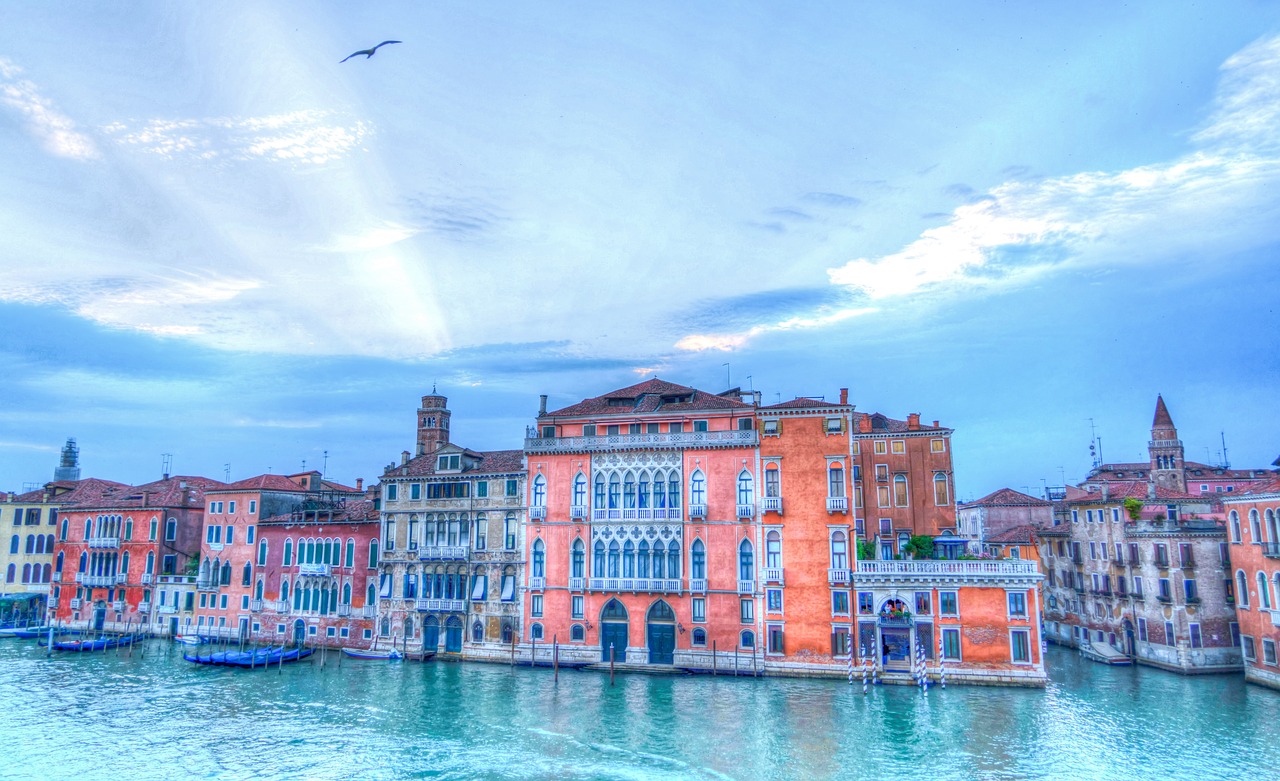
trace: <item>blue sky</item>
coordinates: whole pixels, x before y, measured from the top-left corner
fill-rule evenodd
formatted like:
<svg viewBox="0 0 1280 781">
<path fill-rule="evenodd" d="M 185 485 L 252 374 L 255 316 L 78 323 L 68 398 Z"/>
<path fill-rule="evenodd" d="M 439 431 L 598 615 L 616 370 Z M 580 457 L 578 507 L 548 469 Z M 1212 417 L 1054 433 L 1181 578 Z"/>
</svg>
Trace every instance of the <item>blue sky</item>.
<svg viewBox="0 0 1280 781">
<path fill-rule="evenodd" d="M 327 463 L 335 480 L 372 479 L 413 442 L 413 409 L 433 382 L 451 398 L 457 441 L 479 449 L 517 447 L 543 392 L 559 405 L 656 374 L 714 391 L 731 382 L 762 390 L 767 401 L 850 390 L 857 408 L 902 417 L 913 410 L 955 428 L 959 496 L 1083 477 L 1092 417 L 1109 461 L 1143 457 L 1156 392 L 1164 393 L 1191 458 L 1216 461 L 1223 431 L 1235 466 L 1267 466 L 1280 452 L 1276 410 L 1280 218 L 1280 8 L 1271 2 L 816 5 L 147 3 L 108 6 L 9 2 L 0 11 L 0 350 L 0 489 L 48 479 L 67 435 L 79 438 L 86 474 L 136 483 L 157 477 L 164 452 L 179 473 L 237 477 Z M 345 55 L 390 37 L 404 42 L 339 65 Z"/>
</svg>

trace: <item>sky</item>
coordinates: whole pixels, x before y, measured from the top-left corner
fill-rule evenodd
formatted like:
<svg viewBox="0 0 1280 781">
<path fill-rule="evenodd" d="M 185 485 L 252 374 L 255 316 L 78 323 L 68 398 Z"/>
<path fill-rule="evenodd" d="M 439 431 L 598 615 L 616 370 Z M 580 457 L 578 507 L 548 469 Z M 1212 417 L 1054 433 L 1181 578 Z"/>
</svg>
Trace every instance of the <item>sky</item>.
<svg viewBox="0 0 1280 781">
<path fill-rule="evenodd" d="M 653 376 L 715 392 L 735 386 L 760 390 L 766 403 L 849 390 L 857 409 L 903 419 L 911 411 L 952 428 L 958 497 L 1075 482 L 1087 474 L 1094 431 L 1107 461 L 1144 460 L 1156 393 L 1163 393 L 1191 459 L 1219 463 L 1224 437 L 1233 467 L 1268 467 L 1280 453 L 1276 405 L 1280 376 L 1280 5 L 1264 1 L 837 4 L 148 2 L 122 4 L 6 2 L 0 8 L 0 490 L 48 481 L 66 437 L 78 438 L 83 474 L 136 484 L 159 478 L 166 453 L 173 473 L 236 478 L 322 467 L 335 481 L 373 480 L 413 442 L 418 400 L 434 386 L 451 400 L 454 441 L 475 449 L 519 448 L 544 392 L 554 408 Z M 390 38 L 374 57 L 343 57 Z"/>
</svg>

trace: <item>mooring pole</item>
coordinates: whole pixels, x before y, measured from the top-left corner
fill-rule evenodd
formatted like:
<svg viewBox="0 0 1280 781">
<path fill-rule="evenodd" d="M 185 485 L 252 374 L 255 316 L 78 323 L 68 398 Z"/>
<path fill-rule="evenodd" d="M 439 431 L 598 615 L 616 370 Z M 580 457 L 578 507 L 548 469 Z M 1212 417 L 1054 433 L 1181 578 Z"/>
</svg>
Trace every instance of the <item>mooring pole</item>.
<svg viewBox="0 0 1280 781">
<path fill-rule="evenodd" d="M 558 636 L 553 634 L 553 682 L 558 683 Z"/>
<path fill-rule="evenodd" d="M 611 641 L 610 646 L 610 685 L 613 686 L 614 684 L 615 655 L 614 645 Z"/>
<path fill-rule="evenodd" d="M 717 650 L 717 644 L 715 640 L 713 640 L 712 659 L 712 673 L 714 678 L 717 674 L 717 659 L 718 655 Z"/>
</svg>

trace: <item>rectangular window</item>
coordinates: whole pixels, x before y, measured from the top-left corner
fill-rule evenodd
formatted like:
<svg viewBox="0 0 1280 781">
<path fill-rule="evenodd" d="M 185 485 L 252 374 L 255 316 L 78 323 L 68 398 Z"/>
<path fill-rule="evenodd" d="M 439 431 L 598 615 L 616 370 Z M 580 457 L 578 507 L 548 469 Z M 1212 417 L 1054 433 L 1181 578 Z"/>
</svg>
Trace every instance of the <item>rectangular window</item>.
<svg viewBox="0 0 1280 781">
<path fill-rule="evenodd" d="M 706 622 L 705 602 L 705 598 L 692 598 L 692 621 L 698 623 Z"/>
<path fill-rule="evenodd" d="M 227 608 L 228 598 L 228 594 L 222 594 L 220 597 L 220 609 L 224 610 Z"/>
<path fill-rule="evenodd" d="M 851 641 L 848 627 L 835 627 L 832 634 L 832 656 L 844 656 L 851 654 Z"/>
<path fill-rule="evenodd" d="M 163 557 L 162 566 L 162 574 L 171 576 L 175 574 L 176 564 L 176 555 L 167 555 Z"/>
<path fill-rule="evenodd" d="M 656 423 L 647 423 L 645 426 L 645 433 L 650 434 L 656 434 L 660 433 L 660 424 Z M 750 423 L 750 419 L 744 419 L 749 423 Z"/>
<path fill-rule="evenodd" d="M 1096 546 L 1096 542 L 1089 542 L 1089 548 L 1090 560 L 1097 560 Z"/>
<path fill-rule="evenodd" d="M 694 420 L 693 423 L 693 432 L 704 432 L 708 431 L 708 420 Z"/>
<path fill-rule="evenodd" d="M 878 455 L 882 455 L 887 453 L 887 442 L 883 440 L 876 440 L 874 443 L 874 453 Z"/>
<path fill-rule="evenodd" d="M 1142 577 L 1135 575 L 1133 578 L 1133 592 L 1134 597 L 1139 599 L 1143 598 L 1143 586 Z"/>
<path fill-rule="evenodd" d="M 596 436 L 596 424 L 584 424 L 582 432 L 583 436 Z"/>
<path fill-rule="evenodd" d="M 878 507 L 883 508 L 891 507 L 890 496 L 890 488 L 886 485 L 877 485 L 877 495 Z"/>
<path fill-rule="evenodd" d="M 1254 637 L 1249 636 L 1241 636 L 1242 646 L 1242 651 L 1244 659 L 1248 661 L 1254 661 L 1256 658 L 1256 650 Z"/>
<path fill-rule="evenodd" d="M 607 436 L 618 436 L 620 433 L 620 425 L 607 425 L 605 428 L 605 432 Z"/>
<path fill-rule="evenodd" d="M 891 452 L 894 454 L 905 454 L 905 440 L 894 440 L 891 444 Z"/>
<path fill-rule="evenodd" d="M 683 433 L 683 422 L 672 422 L 668 424 L 668 429 L 669 433 Z"/>
<path fill-rule="evenodd" d="M 858 592 L 858 602 L 859 606 L 858 611 L 860 615 L 874 615 L 874 597 L 873 593 L 867 592 Z"/>
<path fill-rule="evenodd" d="M 234 537 L 235 527 L 227 524 L 226 529 L 226 544 L 230 545 L 234 543 Z"/>
<path fill-rule="evenodd" d="M 762 422 L 762 433 L 766 436 L 777 436 L 779 433 L 779 420 L 766 420 Z"/>
<path fill-rule="evenodd" d="M 246 544 L 251 545 L 255 542 L 255 531 L 256 527 L 251 525 L 251 526 L 246 527 Z"/>
<path fill-rule="evenodd" d="M 1187 603 L 1191 603 L 1193 604 L 1199 601 L 1198 591 L 1195 579 L 1184 579 L 1184 596 Z"/>
<path fill-rule="evenodd" d="M 1148 635 L 1147 622 L 1146 618 L 1138 617 L 1138 639 L 1142 642 L 1148 642 Z"/>
<path fill-rule="evenodd" d="M 241 610 L 249 610 L 249 597 L 247 594 L 241 596 Z"/>
<path fill-rule="evenodd" d="M 1168 622 L 1166 621 L 1164 625 L 1165 631 L 1165 644 L 1171 646 L 1175 645 L 1175 637 L 1174 626 L 1172 622 Z"/>
<path fill-rule="evenodd" d="M 1190 623 L 1189 626 L 1190 644 L 1192 648 L 1202 648 L 1203 646 L 1200 624 L 1196 623 Z"/>
<path fill-rule="evenodd" d="M 768 628 L 768 642 L 767 651 L 772 654 L 784 654 L 784 634 L 782 626 L 776 625 L 770 625 Z"/>
<path fill-rule="evenodd" d="M 740 599 L 740 622 L 746 624 L 754 623 L 754 603 L 752 599 Z"/>
<path fill-rule="evenodd" d="M 531 596 L 531 604 L 530 608 L 532 617 L 542 617 L 543 613 L 543 596 L 536 594 Z"/>
<path fill-rule="evenodd" d="M 249 508 L 248 510 L 251 515 L 256 514 L 257 510 L 257 500 L 249 500 Z"/>
<path fill-rule="evenodd" d="M 1171 601 L 1171 590 L 1169 578 L 1158 578 L 1158 596 L 1161 601 Z"/>
<path fill-rule="evenodd" d="M 502 583 L 501 600 L 507 602 L 514 601 L 515 593 L 515 575 L 504 575 L 502 579 Z"/>
<path fill-rule="evenodd" d="M 477 481 L 475 485 L 475 494 L 477 498 L 488 498 L 488 481 Z"/>
<path fill-rule="evenodd" d="M 1028 630 L 1013 630 L 1010 635 L 1011 643 L 1011 655 L 1013 663 L 1031 663 L 1031 654 Z"/>
<path fill-rule="evenodd" d="M 939 591 L 939 597 L 940 615 L 952 617 L 958 616 L 958 592 L 952 591 Z"/>
<path fill-rule="evenodd" d="M 782 589 L 766 589 L 766 600 L 767 610 L 771 612 L 779 612 L 783 610 Z"/>
<path fill-rule="evenodd" d="M 931 439 L 931 444 L 930 448 L 933 453 L 945 452 L 945 440 L 940 438 Z"/>
<path fill-rule="evenodd" d="M 637 423 L 633 423 L 628 425 L 628 434 L 637 435 L 642 433 L 641 424 Z"/>
<path fill-rule="evenodd" d="M 1263 660 L 1265 664 L 1272 665 L 1276 665 L 1277 661 L 1276 644 L 1274 640 L 1270 639 L 1263 639 Z"/>
<path fill-rule="evenodd" d="M 923 591 L 925 592 L 915 592 L 915 613 L 918 615 L 932 615 L 931 598 L 931 592 Z"/>
<path fill-rule="evenodd" d="M 849 615 L 849 594 L 845 591 L 832 591 L 832 612 L 836 615 Z"/>
<path fill-rule="evenodd" d="M 397 501 L 397 492 L 398 486 L 394 483 L 389 483 L 386 488 L 386 497 L 387 501 Z"/>
<path fill-rule="evenodd" d="M 506 487 L 505 494 L 509 497 L 514 497 L 519 495 L 518 479 L 508 479 L 506 482 Z"/>
<path fill-rule="evenodd" d="M 1229 626 L 1231 642 L 1232 647 L 1240 647 L 1241 643 L 1241 636 L 1239 626 L 1239 624 L 1235 622 L 1231 622 Z"/>
<path fill-rule="evenodd" d="M 827 433 L 840 433 L 842 430 L 842 419 L 837 417 L 826 418 L 826 429 Z"/>
<path fill-rule="evenodd" d="M 583 596 L 579 595 L 574 595 L 571 600 L 571 605 L 572 617 L 580 619 L 583 618 L 584 602 Z"/>
<path fill-rule="evenodd" d="M 207 608 L 208 606 L 207 601 L 208 595 L 204 593 L 200 593 L 200 608 Z"/>
<path fill-rule="evenodd" d="M 1015 618 L 1026 618 L 1027 614 L 1026 596 L 1025 592 L 1016 591 L 1008 593 L 1008 604 L 1010 617 Z"/>
<path fill-rule="evenodd" d="M 956 661 L 961 660 L 961 637 L 959 628 L 942 628 L 942 638 L 943 642 L 942 655 L 944 659 Z"/>
<path fill-rule="evenodd" d="M 410 500 L 417 500 L 421 499 L 421 483 L 413 483 L 409 485 L 410 491 Z"/>
</svg>

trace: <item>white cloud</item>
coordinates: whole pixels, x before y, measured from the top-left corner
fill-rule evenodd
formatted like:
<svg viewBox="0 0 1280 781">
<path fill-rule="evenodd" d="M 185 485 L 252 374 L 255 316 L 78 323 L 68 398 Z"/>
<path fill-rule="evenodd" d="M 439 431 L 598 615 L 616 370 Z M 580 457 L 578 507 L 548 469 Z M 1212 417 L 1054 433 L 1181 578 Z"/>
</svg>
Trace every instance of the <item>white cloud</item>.
<svg viewBox="0 0 1280 781">
<path fill-rule="evenodd" d="M 1257 41 L 1226 61 L 1209 123 L 1192 138 L 1200 147 L 1177 159 L 1116 172 L 1089 172 L 1037 181 L 1011 181 L 994 188 L 983 198 L 955 209 L 948 223 L 928 231 L 896 253 L 874 258 L 860 258 L 828 271 L 830 281 L 880 299 L 946 289 L 967 289 L 1024 283 L 1062 266 L 1152 262 L 1171 254 L 1211 247 L 1221 252 L 1242 249 L 1275 239 L 1280 173 L 1280 37 Z"/>
<path fill-rule="evenodd" d="M 47 151 L 58 156 L 78 160 L 88 160 L 98 157 L 98 150 L 90 137 L 76 129 L 74 121 L 57 110 L 51 101 L 41 95 L 37 86 L 29 80 L 21 78 L 22 68 L 4 58 L 0 58 L 0 103 L 10 107 L 25 119 L 28 129 Z"/>
<path fill-rule="evenodd" d="M 332 112 L 320 110 L 304 110 L 281 114 L 256 117 L 230 117 L 203 119 L 154 119 L 138 122 L 112 122 L 101 129 L 121 145 L 171 159 L 182 158 L 211 161 L 223 159 L 241 161 L 263 160 L 319 165 L 343 158 L 360 145 L 372 131 L 371 125 L 362 121 L 337 122 Z"/>
<path fill-rule="evenodd" d="M 856 307 L 843 309 L 806 317 L 796 316 L 777 323 L 754 326 L 742 332 L 725 334 L 691 334 L 680 339 L 675 345 L 677 349 L 694 352 L 701 352 L 711 350 L 728 352 L 743 346 L 753 338 L 767 333 L 819 328 L 878 311 L 873 307 Z"/>
</svg>

